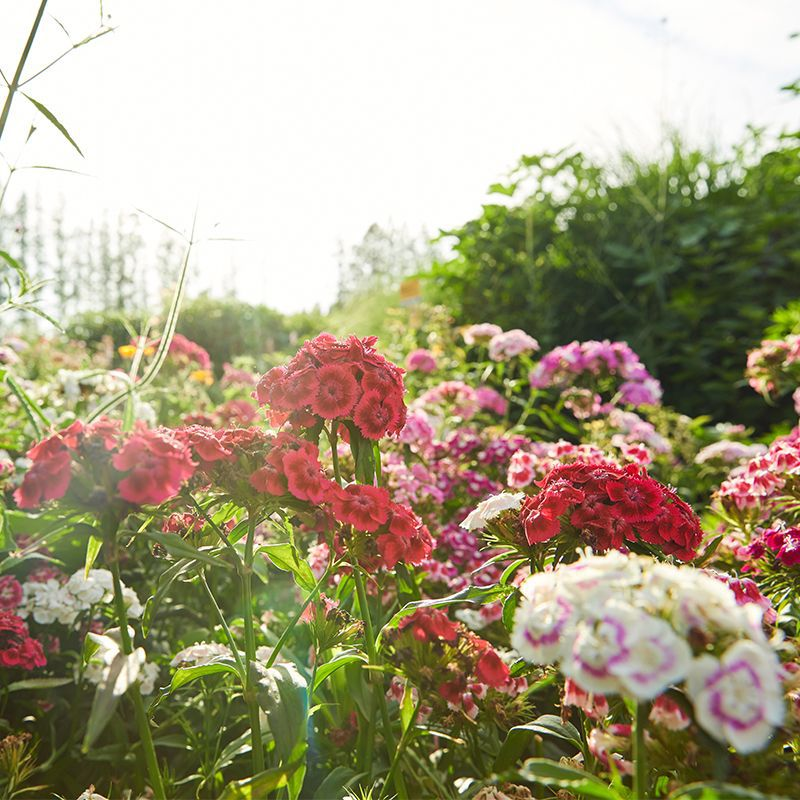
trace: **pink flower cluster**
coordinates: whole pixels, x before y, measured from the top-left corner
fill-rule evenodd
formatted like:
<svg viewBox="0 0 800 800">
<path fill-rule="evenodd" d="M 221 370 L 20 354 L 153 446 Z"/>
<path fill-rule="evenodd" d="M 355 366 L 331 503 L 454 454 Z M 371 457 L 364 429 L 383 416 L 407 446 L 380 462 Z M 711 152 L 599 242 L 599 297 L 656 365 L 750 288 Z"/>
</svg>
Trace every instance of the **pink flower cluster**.
<svg viewBox="0 0 800 800">
<path fill-rule="evenodd" d="M 489 356 L 491 360 L 498 362 L 507 361 L 524 354 L 529 354 L 540 349 L 538 341 L 520 329 L 514 329 L 494 335 L 489 342 Z"/>
<path fill-rule="evenodd" d="M 436 370 L 437 364 L 435 357 L 431 351 L 423 348 L 419 348 L 409 353 L 406 359 L 406 369 L 410 372 L 421 372 L 427 374 Z"/>
<path fill-rule="evenodd" d="M 651 376 L 636 354 L 626 342 L 599 341 L 573 342 L 567 345 L 557 347 L 544 355 L 530 374 L 530 383 L 533 388 L 563 387 L 572 385 L 581 378 L 595 379 L 612 376 L 622 381 L 617 390 L 622 404 L 634 406 L 659 404 L 661 397 L 661 387 L 658 381 Z"/>
<path fill-rule="evenodd" d="M 743 465 L 735 468 L 721 485 L 716 495 L 725 507 L 730 505 L 739 510 L 750 510 L 759 520 L 767 517 L 789 481 L 800 474 L 800 427 L 794 429 L 789 435 L 776 439 L 765 453 L 758 455 Z"/>
<path fill-rule="evenodd" d="M 759 347 L 748 353 L 745 375 L 750 386 L 756 391 L 766 396 L 773 396 L 785 389 L 797 385 L 798 374 L 794 374 L 795 367 L 800 367 L 800 335 L 790 335 L 781 340 L 763 340 Z"/>
</svg>

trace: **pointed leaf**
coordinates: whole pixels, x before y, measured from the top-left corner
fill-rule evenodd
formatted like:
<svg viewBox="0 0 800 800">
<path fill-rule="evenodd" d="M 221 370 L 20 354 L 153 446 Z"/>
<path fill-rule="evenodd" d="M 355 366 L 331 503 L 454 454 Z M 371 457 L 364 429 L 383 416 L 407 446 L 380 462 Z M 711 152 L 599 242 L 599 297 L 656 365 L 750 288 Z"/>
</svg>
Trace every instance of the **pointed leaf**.
<svg viewBox="0 0 800 800">
<path fill-rule="evenodd" d="M 48 108 L 41 103 L 30 96 L 23 92 L 22 94 L 51 122 L 76 150 L 82 157 L 84 155 L 77 144 L 63 125 Z"/>
</svg>

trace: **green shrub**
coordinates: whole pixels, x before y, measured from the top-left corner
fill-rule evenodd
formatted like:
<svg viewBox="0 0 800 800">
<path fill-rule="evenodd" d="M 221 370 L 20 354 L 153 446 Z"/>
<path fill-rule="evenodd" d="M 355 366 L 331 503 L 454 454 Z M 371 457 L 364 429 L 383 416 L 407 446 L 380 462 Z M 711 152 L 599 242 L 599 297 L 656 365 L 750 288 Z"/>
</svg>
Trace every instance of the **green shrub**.
<svg viewBox="0 0 800 800">
<path fill-rule="evenodd" d="M 545 349 L 575 339 L 626 339 L 665 386 L 665 402 L 694 417 L 713 409 L 717 419 L 730 418 L 764 428 L 784 412 L 768 408 L 742 380 L 747 350 L 757 345 L 773 310 L 800 296 L 800 191 L 800 147 L 797 137 L 785 137 L 775 148 L 757 156 L 762 144 L 756 133 L 729 158 L 719 158 L 674 142 L 666 165 L 625 155 L 616 169 L 599 166 L 581 152 L 523 158 L 508 184 L 490 187 L 505 200 L 484 206 L 481 216 L 446 234 L 455 238 L 453 259 L 435 265 L 426 278 L 429 296 L 452 307 L 458 323 L 491 321 L 507 328 L 520 327 L 537 337 Z"/>
</svg>

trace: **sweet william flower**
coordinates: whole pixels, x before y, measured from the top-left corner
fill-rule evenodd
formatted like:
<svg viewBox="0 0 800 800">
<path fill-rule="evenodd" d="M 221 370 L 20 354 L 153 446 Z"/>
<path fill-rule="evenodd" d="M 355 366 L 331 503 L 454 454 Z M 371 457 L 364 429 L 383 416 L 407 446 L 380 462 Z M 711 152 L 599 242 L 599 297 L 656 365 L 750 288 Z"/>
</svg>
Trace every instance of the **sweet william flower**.
<svg viewBox="0 0 800 800">
<path fill-rule="evenodd" d="M 368 439 L 377 440 L 388 433 L 399 434 L 405 424 L 405 407 L 400 399 L 391 394 L 383 395 L 377 391 L 371 390 L 364 393 L 355 408 L 353 420 L 363 436 Z"/>
<path fill-rule="evenodd" d="M 462 334 L 464 341 L 467 345 L 482 344 L 488 343 L 494 337 L 504 332 L 501 327 L 492 323 L 480 323 L 468 326 L 463 330 Z"/>
<path fill-rule="evenodd" d="M 741 640 L 734 643 L 719 660 L 705 653 L 692 663 L 686 682 L 687 692 L 693 701 L 696 721 L 712 738 L 732 744 L 740 753 L 752 753 L 767 746 L 775 727 L 783 722 L 785 711 L 782 688 L 779 678 L 779 661 L 771 650 L 752 641 Z"/>
<path fill-rule="evenodd" d="M 498 688 L 508 683 L 511 677 L 509 668 L 503 661 L 493 648 L 488 647 L 477 660 L 475 669 L 476 675 L 480 681 L 494 688 Z"/>
<path fill-rule="evenodd" d="M 406 361 L 406 367 L 409 372 L 414 371 L 425 373 L 430 373 L 436 370 L 437 364 L 435 357 L 429 350 L 423 348 L 419 348 L 408 354 Z"/>
<path fill-rule="evenodd" d="M 310 402 L 312 412 L 326 419 L 347 418 L 351 413 L 359 394 L 359 386 L 352 372 L 347 367 L 340 364 L 328 364 L 315 371 L 316 387 Z"/>
<path fill-rule="evenodd" d="M 342 523 L 351 525 L 358 530 L 368 532 L 375 532 L 382 525 L 388 521 L 390 509 L 390 500 L 388 492 L 383 488 L 357 484 L 352 484 L 343 488 L 333 486 L 330 493 L 330 500 L 335 517 Z"/>
<path fill-rule="evenodd" d="M 158 505 L 178 493 L 183 483 L 193 475 L 196 465 L 192 459 L 190 449 L 168 430 L 164 429 L 151 430 L 140 426 L 112 458 L 114 469 L 127 474 L 118 484 L 119 495 L 125 500 L 136 505 L 147 504 Z"/>
<path fill-rule="evenodd" d="M 666 695 L 662 695 L 655 699 L 652 705 L 649 717 L 649 721 L 673 731 L 679 731 L 688 728 L 691 723 L 690 718 L 677 702 Z"/>
</svg>

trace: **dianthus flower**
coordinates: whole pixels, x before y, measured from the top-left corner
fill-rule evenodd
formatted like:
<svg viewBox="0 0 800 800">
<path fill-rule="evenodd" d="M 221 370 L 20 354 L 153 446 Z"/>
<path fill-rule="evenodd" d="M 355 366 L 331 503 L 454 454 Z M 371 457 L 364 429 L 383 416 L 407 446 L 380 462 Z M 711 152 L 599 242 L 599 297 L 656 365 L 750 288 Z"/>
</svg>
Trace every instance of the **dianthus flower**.
<svg viewBox="0 0 800 800">
<path fill-rule="evenodd" d="M 46 661 L 41 643 L 29 636 L 27 625 L 19 616 L 7 611 L 0 611 L 0 666 L 7 668 L 16 668 L 29 670 L 46 665 Z"/>
<path fill-rule="evenodd" d="M 192 460 L 190 448 L 168 429 L 151 430 L 140 425 L 131 435 L 112 458 L 112 463 L 115 469 L 127 475 L 118 482 L 118 491 L 121 498 L 131 503 L 158 505 L 178 493 L 183 483 L 194 474 L 196 463 Z"/>
<path fill-rule="evenodd" d="M 298 427 L 313 427 L 319 419 L 353 420 L 361 435 L 369 439 L 378 439 L 386 435 L 398 434 L 405 424 L 406 410 L 403 398 L 404 389 L 401 369 L 387 360 L 374 349 L 376 337 L 359 338 L 352 336 L 343 341 L 324 333 L 311 340 L 306 341 L 292 360 L 285 366 L 274 367 L 259 380 L 255 394 L 260 405 L 269 405 L 272 424 L 280 425 L 287 421 Z"/>
<path fill-rule="evenodd" d="M 658 546 L 665 552 L 685 561 L 694 557 L 702 538 L 699 522 L 689 506 L 673 491 L 660 484 L 635 465 L 619 468 L 612 465 L 596 466 L 581 461 L 553 468 L 538 484 L 542 490 L 539 494 L 527 497 L 519 515 L 529 544 L 546 542 L 558 535 L 565 523 L 580 532 L 586 541 L 599 552 L 622 548 L 629 542 L 642 541 Z"/>
<path fill-rule="evenodd" d="M 409 372 L 415 371 L 425 373 L 430 373 L 436 370 L 438 364 L 432 352 L 423 348 L 419 348 L 409 353 L 406 359 L 406 367 Z"/>
</svg>

